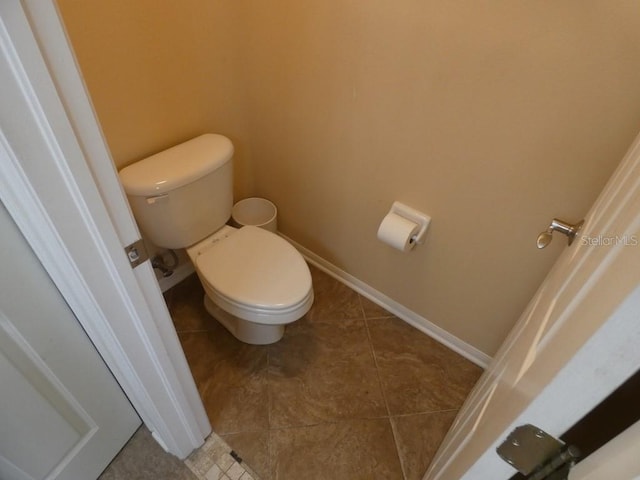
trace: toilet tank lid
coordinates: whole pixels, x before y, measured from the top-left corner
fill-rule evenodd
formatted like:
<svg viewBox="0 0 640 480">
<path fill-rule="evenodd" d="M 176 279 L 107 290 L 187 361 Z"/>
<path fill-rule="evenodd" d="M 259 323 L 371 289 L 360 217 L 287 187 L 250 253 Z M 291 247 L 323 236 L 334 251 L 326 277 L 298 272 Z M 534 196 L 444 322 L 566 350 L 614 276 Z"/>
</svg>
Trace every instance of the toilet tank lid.
<svg viewBox="0 0 640 480">
<path fill-rule="evenodd" d="M 150 196 L 163 194 L 194 181 L 215 170 L 229 161 L 234 153 L 233 145 L 229 139 L 221 135 L 208 133 L 197 137 L 134 163 L 122 169 L 119 173 L 125 192 L 129 195 Z"/>
</svg>

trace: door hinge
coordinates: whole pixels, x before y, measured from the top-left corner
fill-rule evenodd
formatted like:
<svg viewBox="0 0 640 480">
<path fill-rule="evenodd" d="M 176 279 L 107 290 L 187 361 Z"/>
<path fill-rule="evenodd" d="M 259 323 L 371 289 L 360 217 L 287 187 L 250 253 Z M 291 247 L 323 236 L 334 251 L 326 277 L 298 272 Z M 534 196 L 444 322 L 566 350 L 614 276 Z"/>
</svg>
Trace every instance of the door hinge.
<svg viewBox="0 0 640 480">
<path fill-rule="evenodd" d="M 131 267 L 134 268 L 140 264 L 144 262 L 149 259 L 144 243 L 142 239 L 138 239 L 138 240 L 127 246 L 123 248 L 130 262 Z"/>
<path fill-rule="evenodd" d="M 515 468 L 529 480 L 566 480 L 570 469 L 574 466 L 580 453 L 577 447 L 566 444 L 560 440 L 553 437 L 534 425 L 527 424 L 516 428 L 497 449 L 498 455 L 506 462 Z"/>
</svg>

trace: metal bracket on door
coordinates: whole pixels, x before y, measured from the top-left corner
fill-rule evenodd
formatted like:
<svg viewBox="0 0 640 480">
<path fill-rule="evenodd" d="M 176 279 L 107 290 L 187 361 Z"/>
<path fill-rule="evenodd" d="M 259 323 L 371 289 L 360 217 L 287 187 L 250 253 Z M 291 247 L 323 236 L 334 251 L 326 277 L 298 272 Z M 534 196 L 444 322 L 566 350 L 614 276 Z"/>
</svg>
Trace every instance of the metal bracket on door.
<svg viewBox="0 0 640 480">
<path fill-rule="evenodd" d="M 136 267 L 140 264 L 149 259 L 149 257 L 142 239 L 138 239 L 138 240 L 127 246 L 123 248 L 130 262 L 132 269 Z"/>
<path fill-rule="evenodd" d="M 497 449 L 497 453 L 502 459 L 515 468 L 529 480 L 567 480 L 570 469 L 575 465 L 580 453 L 576 446 L 568 446 L 563 442 L 555 438 L 533 425 L 527 424 L 516 428 Z"/>
</svg>

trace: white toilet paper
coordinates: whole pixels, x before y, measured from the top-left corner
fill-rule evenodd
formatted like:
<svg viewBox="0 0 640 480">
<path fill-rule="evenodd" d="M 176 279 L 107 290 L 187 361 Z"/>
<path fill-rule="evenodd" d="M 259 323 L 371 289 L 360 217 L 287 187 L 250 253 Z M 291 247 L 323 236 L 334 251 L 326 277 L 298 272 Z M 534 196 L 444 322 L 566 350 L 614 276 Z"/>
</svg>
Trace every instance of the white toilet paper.
<svg viewBox="0 0 640 480">
<path fill-rule="evenodd" d="M 419 225 L 397 214 L 389 212 L 384 218 L 377 232 L 378 239 L 394 248 L 404 252 L 411 250 L 415 244 L 411 239 L 419 230 Z"/>
</svg>

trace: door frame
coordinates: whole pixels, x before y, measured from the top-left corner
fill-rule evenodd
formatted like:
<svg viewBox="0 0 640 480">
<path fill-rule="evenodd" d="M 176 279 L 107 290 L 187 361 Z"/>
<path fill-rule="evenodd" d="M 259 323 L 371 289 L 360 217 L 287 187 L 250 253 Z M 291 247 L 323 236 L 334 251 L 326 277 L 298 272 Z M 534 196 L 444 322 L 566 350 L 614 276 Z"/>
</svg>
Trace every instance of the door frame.
<svg viewBox="0 0 640 480">
<path fill-rule="evenodd" d="M 132 269 L 122 247 L 141 237 L 119 186 L 116 173 L 66 37 L 53 0 L 10 0 L 0 3 L 0 71 L 4 77 L 0 114 L 0 199 L 74 313 L 134 407 L 157 441 L 169 452 L 183 458 L 203 443 L 211 427 L 149 261 Z"/>
</svg>

